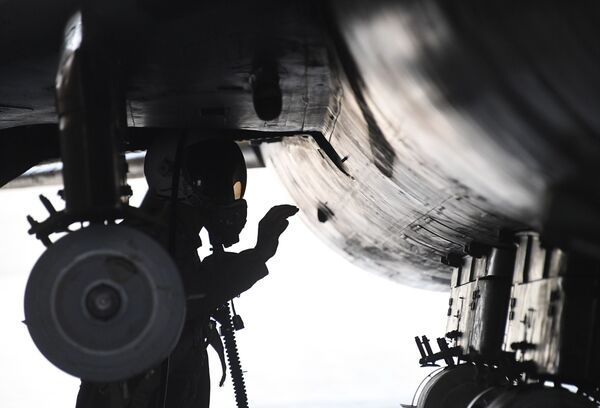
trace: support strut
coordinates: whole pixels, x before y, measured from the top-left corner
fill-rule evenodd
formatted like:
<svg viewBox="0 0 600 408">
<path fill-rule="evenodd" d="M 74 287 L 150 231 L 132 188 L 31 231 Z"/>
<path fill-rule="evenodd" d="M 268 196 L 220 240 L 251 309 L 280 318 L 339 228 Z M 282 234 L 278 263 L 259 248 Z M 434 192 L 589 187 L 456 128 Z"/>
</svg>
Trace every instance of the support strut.
<svg viewBox="0 0 600 408">
<path fill-rule="evenodd" d="M 120 207 L 121 186 L 125 184 L 121 174 L 120 157 L 117 147 L 121 132 L 125 129 L 125 116 L 124 99 L 119 90 L 118 75 L 107 44 L 99 29 L 95 27 L 93 19 L 85 19 L 85 12 L 75 14 L 68 23 L 56 80 L 57 107 L 59 118 L 60 142 L 63 165 L 64 193 L 67 213 L 82 219 L 95 220 Z"/>
<path fill-rule="evenodd" d="M 120 93 L 117 64 L 112 57 L 110 31 L 99 23 L 97 15 L 86 13 L 86 7 L 98 6 L 101 2 L 84 2 L 84 10 L 72 17 L 67 26 L 56 81 L 57 105 L 66 207 L 65 211 L 57 211 L 47 199 L 40 197 L 49 214 L 49 218 L 39 224 L 30 217 L 31 233 L 36 235 L 48 248 L 35 265 L 28 280 L 24 301 L 26 324 L 36 347 L 57 367 L 84 380 L 103 383 L 127 380 L 155 366 L 169 356 L 177 343 L 184 324 L 186 307 L 184 291 L 177 267 L 167 252 L 153 239 L 141 232 L 123 225 L 110 225 L 118 218 L 146 218 L 144 214 L 122 203 L 125 163 L 117 148 L 125 127 L 124 97 Z M 72 223 L 90 221 L 90 225 L 75 231 L 68 229 Z M 70 232 L 53 244 L 48 236 L 58 232 Z"/>
</svg>

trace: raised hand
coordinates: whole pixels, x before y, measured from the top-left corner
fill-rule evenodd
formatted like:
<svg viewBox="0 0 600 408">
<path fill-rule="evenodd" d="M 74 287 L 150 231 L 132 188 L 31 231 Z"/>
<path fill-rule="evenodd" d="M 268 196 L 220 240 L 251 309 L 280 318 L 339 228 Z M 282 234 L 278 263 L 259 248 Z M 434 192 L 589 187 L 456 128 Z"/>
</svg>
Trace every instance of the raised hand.
<svg viewBox="0 0 600 408">
<path fill-rule="evenodd" d="M 255 249 L 264 261 L 270 259 L 276 252 L 278 245 L 278 240 L 280 236 L 285 230 L 289 224 L 288 218 L 294 215 L 298 212 L 298 208 L 292 205 L 278 205 L 269 210 L 259 223 L 258 228 L 258 234 L 257 243 Z"/>
</svg>

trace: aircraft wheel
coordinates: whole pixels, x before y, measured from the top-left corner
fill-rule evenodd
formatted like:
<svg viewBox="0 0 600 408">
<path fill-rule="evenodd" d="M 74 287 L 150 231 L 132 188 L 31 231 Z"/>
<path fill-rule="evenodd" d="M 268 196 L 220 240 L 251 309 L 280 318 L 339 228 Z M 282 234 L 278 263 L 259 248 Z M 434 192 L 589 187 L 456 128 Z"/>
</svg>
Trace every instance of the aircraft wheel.
<svg viewBox="0 0 600 408">
<path fill-rule="evenodd" d="M 178 341 L 185 320 L 185 295 L 177 268 L 170 257 L 160 245 L 139 231 L 120 225 L 110 226 L 92 226 L 69 234 L 59 240 L 42 255 L 33 268 L 27 284 L 24 303 L 26 323 L 33 341 L 44 356 L 57 367 L 73 375 L 89 381 L 108 382 L 129 378 L 158 364 L 169 355 Z"/>
<path fill-rule="evenodd" d="M 507 391 L 506 387 L 497 386 L 493 386 L 483 391 L 474 398 L 468 406 L 467 408 L 489 408 L 492 403 L 498 396 Z"/>
<path fill-rule="evenodd" d="M 419 397 L 417 405 L 418 408 L 466 408 L 469 404 L 477 395 L 491 386 L 499 383 L 500 379 L 496 379 L 494 373 L 488 371 L 484 377 L 480 369 L 475 366 L 470 364 L 465 364 L 454 367 L 447 368 L 433 377 L 424 387 Z"/>
<path fill-rule="evenodd" d="M 527 386 L 512 389 L 503 393 L 494 400 L 489 406 L 489 408 L 546 408 L 550 407 L 573 408 L 589 408 L 598 406 L 582 396 L 577 395 L 565 389 L 559 388 L 551 388 L 539 386 Z"/>
</svg>

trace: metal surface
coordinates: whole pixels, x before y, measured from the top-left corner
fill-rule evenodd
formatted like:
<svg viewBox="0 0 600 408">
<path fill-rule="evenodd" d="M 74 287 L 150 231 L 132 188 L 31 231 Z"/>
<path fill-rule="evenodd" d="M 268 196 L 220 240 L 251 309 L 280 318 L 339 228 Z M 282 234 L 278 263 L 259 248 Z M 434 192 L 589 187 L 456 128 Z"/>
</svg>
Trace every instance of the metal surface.
<svg viewBox="0 0 600 408">
<path fill-rule="evenodd" d="M 28 281 L 25 297 L 25 313 L 26 323 L 34 343 L 53 364 L 70 374 L 91 381 L 104 382 L 121 380 L 140 373 L 161 362 L 174 348 L 184 323 L 185 311 L 185 296 L 176 266 L 168 255 L 156 242 L 139 232 L 123 226 L 92 226 L 69 234 L 52 245 L 35 264 Z"/>
<path fill-rule="evenodd" d="M 464 357 L 462 348 L 457 346 L 450 348 L 448 346 L 447 340 L 443 337 L 435 339 L 439 348 L 438 352 L 434 353 L 429 340 L 425 335 L 420 337 L 416 336 L 415 341 L 420 355 L 419 364 L 423 367 L 433 367 L 438 366 L 437 362 L 443 360 L 447 366 L 456 366 L 455 357 Z"/>
<path fill-rule="evenodd" d="M 540 377 L 557 377 L 566 381 L 597 384 L 597 368 L 600 364 L 600 274 L 600 262 L 596 259 L 573 252 L 567 254 L 561 249 L 543 246 L 537 233 L 523 233 L 518 235 L 519 246 L 517 251 L 515 270 L 503 347 L 504 351 L 516 353 L 517 361 L 528 364 L 528 373 Z"/>
<path fill-rule="evenodd" d="M 121 113 L 119 106 L 124 103 L 116 93 L 116 80 L 114 72 L 114 66 L 109 63 L 110 57 L 106 50 L 107 45 L 100 39 L 102 35 L 92 18 L 86 18 L 85 11 L 83 16 L 78 12 L 70 19 L 65 29 L 65 37 L 56 79 L 56 95 L 60 137 L 61 155 L 63 166 L 64 193 L 67 212 L 85 217 L 91 212 L 108 211 L 118 208 L 121 203 L 121 172 L 117 144 L 122 135 L 118 134 L 120 125 L 124 125 L 124 104 Z"/>
<path fill-rule="evenodd" d="M 523 387 L 518 387 L 511 390 L 507 391 L 499 396 L 490 404 L 485 407 L 490 408 L 546 408 L 550 407 L 571 408 L 588 408 L 597 407 L 597 405 L 588 400 L 584 397 L 575 394 L 562 388 L 547 388 L 539 386 L 527 386 Z"/>
<path fill-rule="evenodd" d="M 599 82 L 597 74 L 600 60 L 593 38 L 598 37 L 600 10 L 596 1 L 548 2 L 542 7 L 531 1 L 507 8 L 504 2 L 446 1 L 395 2 L 387 1 L 291 1 L 261 0 L 254 2 L 125 2 L 113 1 L 91 2 L 102 26 L 114 37 L 110 48 L 124 78 L 128 126 L 138 128 L 221 129 L 265 132 L 262 138 L 269 139 L 269 132 L 321 132 L 343 160 L 345 175 L 310 138 L 290 138 L 264 149 L 316 233 L 361 266 L 412 286 L 446 289 L 452 271 L 436 260 L 472 241 L 497 244 L 500 229 L 541 228 L 545 222 L 547 201 L 555 186 L 579 180 L 597 192 L 597 159 L 600 155 Z M 52 85 L 60 33 L 74 5 L 72 1 L 10 0 L 0 3 L 0 43 L 0 96 L 0 130 L 31 124 L 56 123 Z M 278 66 L 269 83 L 278 83 L 281 94 L 281 113 L 273 120 L 262 120 L 253 107 L 252 79 L 260 60 Z M 6 141 L 0 154 L 9 155 L 15 144 Z M 42 18 L 30 15 L 34 8 Z"/>
<path fill-rule="evenodd" d="M 483 391 L 491 386 L 499 383 L 502 380 L 494 374 L 470 364 L 465 364 L 446 369 L 437 374 L 426 383 L 422 390 L 417 403 L 417 408 L 463 408 L 467 407 L 471 400 Z"/>
<path fill-rule="evenodd" d="M 202 127 L 285 131 L 319 130 L 327 116 L 329 99 L 327 49 L 320 25 L 318 2 L 262 0 L 251 3 L 240 1 L 229 4 L 180 1 L 175 4 L 160 4 L 156 2 L 123 2 L 107 1 L 90 5 L 109 32 L 120 34 L 110 42 L 126 75 L 129 127 L 196 128 Z M 10 16 L 10 24 L 0 24 L 0 51 L 12 58 L 0 66 L 0 95 L 7 95 L 0 105 L 8 105 L 0 115 L 0 128 L 39 123 L 56 123 L 53 94 L 44 88 L 51 85 L 57 62 L 55 53 L 60 43 L 59 33 L 70 16 L 67 11 L 77 4 L 70 0 L 59 0 L 56 5 L 39 0 L 9 0 L 0 4 L 0 15 Z M 264 59 L 274 61 L 281 97 L 281 113 L 275 117 L 270 113 L 263 120 L 255 113 L 253 84 Z M 32 18 L 27 11 L 32 9 L 51 16 L 54 20 L 41 23 Z M 24 57 L 22 50 L 38 44 L 41 50 L 33 49 Z M 18 90 L 28 87 L 34 88 L 27 98 Z M 19 37 L 20 47 L 6 40 Z M 4 79 L 19 76 L 13 82 Z M 267 96 L 272 87 L 266 86 Z M 265 99 L 263 91 L 258 99 Z"/>
<path fill-rule="evenodd" d="M 465 357 L 490 361 L 497 360 L 502 349 L 502 342 L 506 321 L 509 295 L 514 264 L 514 249 L 509 247 L 503 248 L 487 248 L 475 256 L 465 256 L 460 259 L 462 265 L 454 269 L 450 294 L 446 332 L 446 336 L 452 340 L 451 346 L 460 347 Z"/>
<path fill-rule="evenodd" d="M 451 251 L 461 252 L 467 242 L 497 243 L 500 229 L 518 230 L 523 226 L 540 227 L 544 222 L 548 194 L 555 184 L 578 177 L 595 186 L 600 142 L 600 124 L 591 106 L 599 105 L 597 71 L 600 61 L 597 54 L 584 38 L 593 38 L 597 34 L 598 4 L 593 2 L 564 3 L 551 1 L 541 9 L 532 2 L 523 2 L 517 7 L 508 7 L 496 0 L 482 5 L 471 1 L 451 3 L 441 1 L 399 2 L 381 1 L 333 1 L 333 25 L 341 32 L 335 46 L 342 70 L 333 84 L 331 112 L 336 124 L 325 132 L 340 155 L 347 158 L 344 163 L 353 181 L 335 173 L 308 139 L 286 139 L 279 145 L 268 146 L 269 159 L 298 203 L 313 231 L 360 265 L 408 285 L 444 289 L 451 270 L 432 262 Z M 317 209 L 324 203 L 336 215 L 324 224 L 317 220 Z"/>
<path fill-rule="evenodd" d="M 507 391 L 507 387 L 494 386 L 487 389 L 483 391 L 474 398 L 469 404 L 466 408 L 488 408 L 498 396 Z"/>
<path fill-rule="evenodd" d="M 38 125 L 34 126 L 17 127 L 5 130 L 0 138 L 0 150 L 5 154 L 0 154 L 3 158 L 0 162 L 0 186 L 4 186 L 37 164 L 60 157 L 57 126 L 53 125 Z"/>
</svg>

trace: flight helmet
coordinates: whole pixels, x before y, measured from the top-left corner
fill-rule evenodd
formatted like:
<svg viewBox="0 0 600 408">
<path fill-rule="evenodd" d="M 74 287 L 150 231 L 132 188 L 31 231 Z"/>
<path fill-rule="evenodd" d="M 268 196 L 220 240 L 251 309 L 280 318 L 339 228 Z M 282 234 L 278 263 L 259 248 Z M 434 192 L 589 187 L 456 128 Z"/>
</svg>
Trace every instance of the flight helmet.
<svg viewBox="0 0 600 408">
<path fill-rule="evenodd" d="M 246 189 L 247 173 L 244 157 L 238 145 L 231 140 L 188 140 L 178 153 L 177 142 L 170 139 L 157 141 L 148 150 L 145 166 L 145 173 L 150 189 L 157 195 L 164 198 L 172 197 L 172 185 L 178 184 L 177 200 L 197 208 L 213 245 L 221 244 L 227 247 L 239 241 L 239 234 L 245 225 L 247 213 L 247 204 L 243 198 Z M 174 168 L 180 169 L 178 182 L 174 178 Z"/>
</svg>

